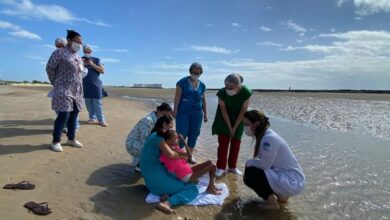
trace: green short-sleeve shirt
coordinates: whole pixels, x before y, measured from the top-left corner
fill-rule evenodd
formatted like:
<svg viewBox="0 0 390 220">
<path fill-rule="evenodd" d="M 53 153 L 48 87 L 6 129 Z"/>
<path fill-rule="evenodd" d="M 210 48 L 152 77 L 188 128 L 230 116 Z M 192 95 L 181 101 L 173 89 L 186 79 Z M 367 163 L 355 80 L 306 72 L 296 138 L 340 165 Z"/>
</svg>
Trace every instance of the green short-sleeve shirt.
<svg viewBox="0 0 390 220">
<path fill-rule="evenodd" d="M 236 95 L 232 96 L 227 95 L 225 88 L 221 88 L 217 93 L 217 95 L 221 100 L 225 102 L 225 104 L 229 117 L 231 125 L 234 126 L 235 122 L 237 118 L 245 101 L 249 99 L 253 92 L 247 87 L 243 85 L 240 91 Z M 223 135 L 229 136 L 230 134 L 228 127 L 223 118 L 221 110 L 219 104 L 218 106 L 212 128 L 212 134 Z M 233 138 L 240 141 L 243 133 L 243 122 L 241 122 L 237 128 L 235 134 Z"/>
</svg>

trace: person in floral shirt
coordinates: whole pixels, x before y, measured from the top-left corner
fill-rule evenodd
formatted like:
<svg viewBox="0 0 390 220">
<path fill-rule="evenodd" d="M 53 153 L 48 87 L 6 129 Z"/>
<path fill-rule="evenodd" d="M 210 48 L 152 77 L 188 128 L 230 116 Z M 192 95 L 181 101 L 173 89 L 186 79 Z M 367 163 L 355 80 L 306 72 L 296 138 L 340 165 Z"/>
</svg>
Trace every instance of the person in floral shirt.
<svg viewBox="0 0 390 220">
<path fill-rule="evenodd" d="M 83 146 L 79 141 L 75 139 L 75 134 L 77 118 L 79 113 L 83 107 L 82 71 L 84 70 L 83 63 L 78 53 L 82 46 L 82 38 L 80 34 L 72 30 L 67 30 L 67 43 L 66 47 L 57 49 L 51 54 L 46 67 L 47 74 L 50 82 L 53 86 L 52 109 L 58 112 L 58 115 L 54 123 L 53 139 L 51 145 L 51 150 L 58 152 L 62 152 L 61 139 L 62 130 L 66 126 L 68 130 L 67 134 L 68 138 L 67 144 L 71 146 L 80 148 Z"/>
<path fill-rule="evenodd" d="M 166 103 L 162 103 L 161 105 L 157 107 L 156 111 L 151 112 L 140 120 L 129 133 L 126 140 L 126 148 L 128 152 L 132 157 L 131 165 L 134 170 L 138 172 L 140 171 L 139 164 L 141 152 L 143 148 L 144 142 L 151 132 L 156 123 L 157 119 L 164 115 L 172 115 L 172 109 L 170 105 Z"/>
</svg>

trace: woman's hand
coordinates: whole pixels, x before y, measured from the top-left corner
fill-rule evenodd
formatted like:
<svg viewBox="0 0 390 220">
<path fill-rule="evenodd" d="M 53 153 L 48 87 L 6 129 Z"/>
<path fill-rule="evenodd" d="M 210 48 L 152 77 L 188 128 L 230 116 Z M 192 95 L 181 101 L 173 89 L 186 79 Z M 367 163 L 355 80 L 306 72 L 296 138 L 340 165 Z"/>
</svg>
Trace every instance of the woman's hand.
<svg viewBox="0 0 390 220">
<path fill-rule="evenodd" d="M 208 119 L 207 115 L 204 115 L 203 121 L 206 123 L 207 123 Z"/>
</svg>

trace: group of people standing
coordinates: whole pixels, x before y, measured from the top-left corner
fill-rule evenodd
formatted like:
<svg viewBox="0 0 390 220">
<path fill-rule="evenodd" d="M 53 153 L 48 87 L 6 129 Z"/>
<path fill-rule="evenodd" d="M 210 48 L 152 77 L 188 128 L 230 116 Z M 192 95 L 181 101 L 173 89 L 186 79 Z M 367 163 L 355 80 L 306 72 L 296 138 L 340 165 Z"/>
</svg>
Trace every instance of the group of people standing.
<svg viewBox="0 0 390 220">
<path fill-rule="evenodd" d="M 66 40 L 62 38 L 56 39 L 55 44 L 57 49 L 52 53 L 47 63 L 46 69 L 49 80 L 53 87 L 51 92 L 52 104 L 52 109 L 56 111 L 57 117 L 54 123 L 53 139 L 51 145 L 51 150 L 62 153 L 61 136 L 65 127 L 68 139 L 66 144 L 75 147 L 80 148 L 84 145 L 76 139 L 76 131 L 78 128 L 78 114 L 83 108 L 85 102 L 89 115 L 88 123 L 93 124 L 98 124 L 103 127 L 107 127 L 108 125 L 105 120 L 103 112 L 102 99 L 104 94 L 101 81 L 99 76 L 104 73 L 104 68 L 99 58 L 91 56 L 92 52 L 92 48 L 86 44 L 83 47 L 83 40 L 81 35 L 77 32 L 72 30 L 68 30 Z M 83 48 L 84 56 L 80 57 L 77 53 Z"/>
<path fill-rule="evenodd" d="M 210 178 L 219 177 L 228 172 L 243 176 L 244 183 L 266 201 L 258 206 L 268 209 L 278 209 L 280 203 L 287 202 L 288 197 L 299 194 L 305 186 L 305 178 L 300 166 L 286 142 L 275 132 L 271 129 L 269 119 L 261 112 L 257 110 L 248 110 L 252 91 L 246 86 L 242 84 L 244 80 L 240 74 L 234 73 L 227 76 L 224 82 L 225 86 L 217 91 L 218 105 L 212 128 L 212 134 L 218 136 L 217 162 L 216 166 L 210 161 L 200 164 L 204 171 L 210 172 Z M 191 202 L 198 195 L 198 191 L 193 182 L 184 178 L 171 167 L 167 166 L 166 160 L 181 160 L 193 164 L 198 163 L 193 155 L 197 140 L 200 133 L 202 122 L 208 122 L 206 106 L 206 85 L 198 79 L 203 73 L 203 67 L 198 63 L 193 63 L 189 69 L 189 75 L 177 81 L 173 111 L 167 102 L 162 104 L 156 110 L 140 120 L 129 133 L 126 142 L 126 149 L 133 158 L 132 167 L 141 174 L 149 191 L 162 197 L 156 208 L 168 214 L 176 213 L 171 207 Z M 246 162 L 244 174 L 237 168 L 237 163 L 243 132 L 248 136 L 253 137 L 256 141 L 254 148 L 253 158 Z M 218 194 L 218 190 L 213 184 L 214 182 L 212 178 L 208 187 L 210 193 Z M 196 164 L 189 173 L 193 175 L 199 171 Z M 174 118 L 176 122 L 176 133 L 172 131 Z M 178 144 L 181 148 L 176 148 L 169 145 L 173 142 Z M 176 162 L 177 166 L 183 165 L 182 170 L 186 169 L 182 162 Z M 188 147 L 187 151 L 181 150 L 184 146 Z M 174 137 L 184 140 L 178 142 Z M 161 161 L 161 157 L 168 158 Z"/>
</svg>

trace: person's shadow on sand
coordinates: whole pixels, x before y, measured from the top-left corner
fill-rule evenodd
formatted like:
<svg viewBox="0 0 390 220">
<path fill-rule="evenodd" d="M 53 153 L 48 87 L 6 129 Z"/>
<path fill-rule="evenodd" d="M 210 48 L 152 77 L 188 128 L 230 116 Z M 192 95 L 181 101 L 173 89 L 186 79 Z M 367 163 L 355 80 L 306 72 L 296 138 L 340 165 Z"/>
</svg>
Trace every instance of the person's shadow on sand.
<svg viewBox="0 0 390 220">
<path fill-rule="evenodd" d="M 220 213 L 216 214 L 214 217 L 215 220 L 224 220 L 228 219 L 231 220 L 241 219 L 252 220 L 262 220 L 262 219 L 266 220 L 270 219 L 291 220 L 295 220 L 298 218 L 292 214 L 286 207 L 282 207 L 278 210 L 263 210 L 258 208 L 257 206 L 259 203 L 255 201 L 249 202 L 243 202 L 240 198 L 236 198 L 230 202 L 224 204 L 222 209 Z"/>
<path fill-rule="evenodd" d="M 29 128 L 29 126 L 47 126 L 51 125 L 52 128 L 53 124 L 53 119 L 43 119 L 41 120 L 8 120 L 0 121 L 0 138 L 12 137 L 19 136 L 26 136 L 33 135 L 48 134 L 52 133 L 53 129 L 43 129 Z"/>
<path fill-rule="evenodd" d="M 6 120 L 0 121 L 0 126 L 7 127 L 15 126 L 28 125 L 53 125 L 54 121 L 53 119 L 44 119 L 40 120 Z"/>
<path fill-rule="evenodd" d="M 131 173 L 131 169 L 130 165 L 121 163 L 123 164 L 113 164 L 109 166 L 101 168 L 92 173 L 86 183 L 89 185 L 95 185 L 108 188 L 90 198 L 91 201 L 94 202 L 94 207 L 93 211 L 96 213 L 100 213 L 110 217 L 113 219 L 141 219 L 150 215 L 155 210 L 153 206 L 147 205 L 144 200 L 145 195 L 149 192 L 143 183 L 143 180 L 140 184 L 141 175 L 138 173 Z"/>
<path fill-rule="evenodd" d="M 45 134 L 49 134 L 53 132 L 53 129 L 34 129 L 16 128 L 0 128 L 0 138 L 1 138 L 20 136 L 38 135 Z"/>
<path fill-rule="evenodd" d="M 42 144 L 40 145 L 0 145 L 0 155 L 13 154 L 21 153 L 25 153 L 40 150 L 46 150 L 50 147 L 49 146 L 48 144 Z"/>
</svg>

